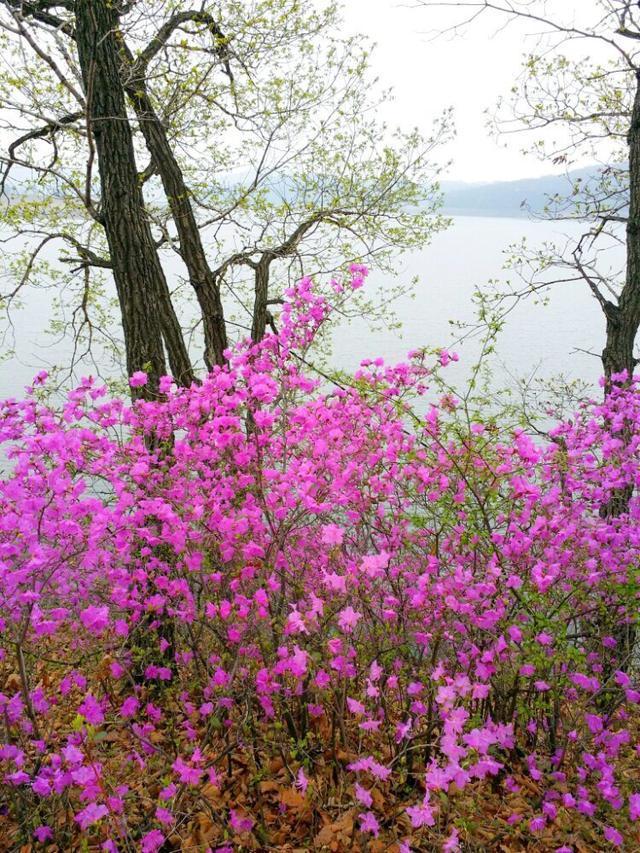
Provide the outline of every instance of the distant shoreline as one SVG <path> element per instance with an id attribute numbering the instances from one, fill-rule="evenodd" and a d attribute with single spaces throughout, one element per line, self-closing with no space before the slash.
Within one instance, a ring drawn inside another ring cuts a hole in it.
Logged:
<path id="1" fill-rule="evenodd" d="M 453 217 L 478 217 L 489 218 L 512 219 L 525 220 L 530 222 L 545 221 L 536 219 L 529 211 L 523 211 L 519 213 L 515 211 L 501 209 L 497 210 L 449 207 L 445 205 L 441 210 L 442 214 Z"/>

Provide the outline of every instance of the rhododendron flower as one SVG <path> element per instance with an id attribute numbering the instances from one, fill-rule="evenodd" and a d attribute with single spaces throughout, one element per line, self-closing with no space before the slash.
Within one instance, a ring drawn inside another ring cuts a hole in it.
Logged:
<path id="1" fill-rule="evenodd" d="M 104 714 L 101 705 L 95 697 L 91 694 L 87 694 L 78 709 L 78 713 L 84 716 L 87 721 L 90 725 L 99 726 L 104 720 Z"/>
<path id="2" fill-rule="evenodd" d="M 67 763 L 72 765 L 81 763 L 84 759 L 84 755 L 77 747 L 72 744 L 69 744 L 62 749 L 62 753 L 64 758 Z"/>
<path id="3" fill-rule="evenodd" d="M 543 646 L 548 646 L 553 644 L 554 640 L 553 636 L 545 632 L 540 632 L 536 637 L 536 641 Z"/>
<path id="4" fill-rule="evenodd" d="M 159 830 L 155 829 L 145 834 L 141 840 L 141 853 L 156 853 L 161 848 L 165 841 L 165 837 Z"/>
<path id="5" fill-rule="evenodd" d="M 322 527 L 322 532 L 321 539 L 324 544 L 335 546 L 342 544 L 344 536 L 344 529 L 335 524 L 327 524 Z"/>
<path id="6" fill-rule="evenodd" d="M 94 802 L 88 805 L 80 812 L 75 815 L 74 819 L 80 826 L 83 831 L 87 829 L 90 826 L 98 822 L 108 814 L 108 808 L 103 804 L 97 804 Z"/>
<path id="7" fill-rule="evenodd" d="M 295 787 L 302 791 L 303 794 L 306 793 L 309 783 L 309 781 L 302 767 L 300 767 L 296 776 Z"/>
<path id="8" fill-rule="evenodd" d="M 40 843 L 44 843 L 45 841 L 53 839 L 54 836 L 53 831 L 49 826 L 45 825 L 41 825 L 34 830 L 33 835 Z"/>
<path id="9" fill-rule="evenodd" d="M 142 387 L 146 385 L 148 381 L 148 375 L 143 371 L 135 371 L 131 376 L 129 380 L 129 385 L 133 388 Z"/>
<path id="10" fill-rule="evenodd" d="M 131 696 L 125 699 L 120 708 L 120 713 L 123 718 L 128 719 L 132 717 L 137 713 L 139 706 L 139 701 L 135 696 Z"/>
<path id="11" fill-rule="evenodd" d="M 360 830 L 363 832 L 367 832 L 372 833 L 376 838 L 379 834 L 379 824 L 374 814 L 370 811 L 359 814 L 360 824 Z"/>
<path id="12" fill-rule="evenodd" d="M 80 612 L 80 619 L 84 627 L 93 634 L 100 635 L 108 625 L 109 621 L 109 612 L 107 606 L 88 606 Z"/>
<path id="13" fill-rule="evenodd" d="M 341 629 L 346 633 L 351 633 L 362 617 L 362 614 L 356 611 L 350 606 L 349 606 L 340 611 L 338 618 L 338 623 Z"/>
<path id="14" fill-rule="evenodd" d="M 174 824 L 175 820 L 171 812 L 166 809 L 162 807 L 157 807 L 155 814 L 157 820 L 161 823 L 165 825 L 169 825 Z"/>
<path id="15" fill-rule="evenodd" d="M 435 826 L 435 818 L 431 809 L 427 802 L 423 802 L 423 805 L 408 807 L 406 811 L 410 818 L 412 826 L 417 829 L 423 826 Z"/>
<path id="16" fill-rule="evenodd" d="M 178 790 L 176 783 L 171 783 L 161 790 L 159 794 L 159 798 L 164 801 L 166 801 L 174 797 Z"/>
<path id="17" fill-rule="evenodd" d="M 373 775 L 382 780 L 388 779 L 391 774 L 391 770 L 373 759 L 372 757 L 368 757 L 359 760 L 348 765 L 348 769 L 355 772 L 362 771 L 369 772 Z"/>
<path id="18" fill-rule="evenodd" d="M 51 781 L 40 776 L 33 781 L 31 786 L 33 791 L 39 796 L 44 797 L 48 797 L 51 793 Z"/>
<path id="19" fill-rule="evenodd" d="M 191 785 L 195 785 L 199 783 L 203 774 L 203 771 L 196 767 L 189 766 L 180 756 L 174 762 L 172 766 L 173 770 L 178 774 L 181 783 Z"/>
<path id="20" fill-rule="evenodd" d="M 615 846 L 622 846 L 624 840 L 622 834 L 618 830 L 611 826 L 607 826 L 604 830 L 604 836 L 606 840 Z"/>
<path id="21" fill-rule="evenodd" d="M 250 831 L 254 825 L 254 821 L 249 817 L 240 813 L 234 809 L 230 809 L 230 816 L 229 821 L 230 825 L 234 831 L 239 834 Z"/>
<path id="22" fill-rule="evenodd" d="M 369 791 L 362 786 L 358 783 L 355 783 L 355 791 L 356 799 L 366 807 L 371 807 L 373 800 L 372 796 Z"/>
<path id="23" fill-rule="evenodd" d="M 454 827 L 445 842 L 443 846 L 443 853 L 457 853 L 460 849 L 459 838 L 459 834 L 456 828 Z"/>

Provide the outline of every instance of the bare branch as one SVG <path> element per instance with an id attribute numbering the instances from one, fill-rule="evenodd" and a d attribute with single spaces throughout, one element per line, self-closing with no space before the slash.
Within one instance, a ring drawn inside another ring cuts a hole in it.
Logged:
<path id="1" fill-rule="evenodd" d="M 133 70 L 134 76 L 143 76 L 149 64 L 168 42 L 174 32 L 185 24 L 190 22 L 204 25 L 212 34 L 214 41 L 214 51 L 218 56 L 229 79 L 233 82 L 233 76 L 229 60 L 228 40 L 224 35 L 214 17 L 209 13 L 203 10 L 187 10 L 175 14 L 164 23 L 153 38 L 136 59 Z"/>

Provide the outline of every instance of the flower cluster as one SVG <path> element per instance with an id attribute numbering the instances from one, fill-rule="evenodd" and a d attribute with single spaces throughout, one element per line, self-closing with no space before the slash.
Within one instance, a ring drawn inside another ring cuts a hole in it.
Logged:
<path id="1" fill-rule="evenodd" d="M 8 847 L 36 842 L 70 850 L 78 832 L 98 849 L 155 851 L 189 842 L 203 850 L 272 849 L 291 809 L 298 815 L 285 832 L 303 844 L 340 835 L 349 809 L 354 832 L 372 846 L 381 839 L 398 849 L 459 849 L 465 822 L 456 822 L 456 797 L 498 791 L 509 812 L 502 822 L 526 847 L 557 825 L 589 824 L 599 847 L 639 841 L 640 783 L 637 778 L 640 690 L 634 676 L 640 542 L 640 394 L 633 384 L 613 389 L 605 402 L 586 405 L 542 441 L 467 419 L 451 397 L 425 402 L 430 373 L 455 358 L 442 350 L 431 368 L 421 352 L 396 366 L 367 361 L 350 384 L 328 390 L 304 372 L 300 355 L 331 311 L 306 278 L 288 293 L 279 334 L 230 350 L 227 363 L 187 390 L 164 378 L 158 401 L 127 404 L 86 378 L 61 407 L 48 406 L 37 393 L 0 404 L 0 436 L 8 462 L 0 488 L 0 715 L 3 720 L 0 771 L 8 805 Z M 279 809 L 268 822 L 259 799 L 278 789 Z M 255 788 L 238 796 L 238 777 L 255 780 Z M 360 287 L 366 271 L 355 266 L 350 286 Z M 420 417 L 410 408 L 422 396 Z"/>

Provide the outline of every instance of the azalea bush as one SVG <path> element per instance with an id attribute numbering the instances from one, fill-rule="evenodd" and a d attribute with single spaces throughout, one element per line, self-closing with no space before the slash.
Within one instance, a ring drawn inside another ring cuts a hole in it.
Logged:
<path id="1" fill-rule="evenodd" d="M 602 403 L 591 402 L 540 440 L 473 415 L 454 395 L 434 396 L 435 378 L 452 354 L 416 352 L 398 366 L 366 361 L 351 382 L 328 388 L 305 372 L 303 354 L 332 309 L 307 278 L 287 293 L 279 334 L 230 350 L 227 363 L 187 390 L 164 378 L 157 401 L 128 404 L 86 378 L 61 407 L 46 403 L 41 375 L 26 400 L 1 403 L 0 430 L 6 462 L 0 489 L 0 768 L 3 796 L 0 830 L 3 848 L 138 850 L 439 850 L 491 849 L 501 841 L 518 849 L 572 850 L 577 838 L 597 849 L 640 844 L 639 691 L 634 650 L 639 588 L 640 395 L 634 383 L 620 383 Z M 334 289 L 361 287 L 366 270 L 354 266 L 351 280 Z"/>

